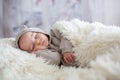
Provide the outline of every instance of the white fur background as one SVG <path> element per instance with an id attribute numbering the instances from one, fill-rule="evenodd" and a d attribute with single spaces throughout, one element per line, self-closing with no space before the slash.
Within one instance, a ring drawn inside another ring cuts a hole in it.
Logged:
<path id="1" fill-rule="evenodd" d="M 120 28 L 119 27 L 111 26 L 110 25 L 108 29 L 105 25 L 99 23 L 98 27 L 89 27 L 96 24 L 94 23 L 89 24 L 91 23 L 81 22 L 80 20 L 81 23 L 85 23 L 83 24 L 88 26 L 85 27 L 84 28 L 82 24 L 80 28 L 81 29 L 74 28 L 66 28 L 72 31 L 70 31 L 71 33 L 71 38 L 69 35 L 68 37 L 71 41 L 72 43 L 75 47 L 74 49 L 76 53 L 76 55 L 79 55 L 77 59 L 79 63 L 79 60 L 83 60 L 83 64 L 87 62 L 88 60 L 89 64 L 88 67 L 80 68 L 82 67 L 77 68 L 73 67 L 68 67 L 62 66 L 60 69 L 58 66 L 54 65 L 48 65 L 48 62 L 44 62 L 46 61 L 42 58 L 43 57 L 37 58 L 33 55 L 29 54 L 28 53 L 15 48 L 15 39 L 13 38 L 8 38 L 0 39 L 0 80 L 120 80 L 120 42 L 120 36 L 119 38 L 120 31 L 119 33 Z M 73 29 L 76 29 L 79 33 L 79 30 L 80 30 L 80 34 L 78 36 L 76 33 L 76 37 L 72 36 L 73 33 L 71 32 L 75 32 L 76 31 Z M 70 25 L 71 25 L 76 22 L 76 26 L 80 24 L 78 24 L 79 22 L 79 20 L 74 20 L 70 22 L 72 24 L 68 24 Z M 67 37 L 67 34 L 65 31 L 63 35 Z M 68 26 L 68 25 L 66 22 L 65 23 L 61 22 L 66 26 Z M 81 57 L 84 56 L 88 57 L 87 58 L 83 58 Z M 77 44 L 79 43 L 82 45 L 81 46 Z M 102 27 L 101 26 L 101 25 L 105 27 L 104 28 Z M 85 55 L 82 53 L 85 52 Z M 58 22 L 56 25 L 58 26 Z M 78 59 L 79 58 L 81 58 L 83 59 Z M 76 40 L 76 41 L 74 40 L 75 38 Z M 94 60 L 91 59 L 95 58 L 94 59 Z M 89 53 L 94 53 L 92 54 Z M 97 54 L 102 54 L 100 55 Z M 79 41 L 78 39 L 79 37 Z M 79 51 L 78 49 L 79 47 Z"/>

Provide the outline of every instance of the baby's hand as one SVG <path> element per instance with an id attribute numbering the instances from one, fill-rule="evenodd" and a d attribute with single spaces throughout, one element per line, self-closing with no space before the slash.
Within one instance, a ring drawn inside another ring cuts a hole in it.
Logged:
<path id="1" fill-rule="evenodd" d="M 69 64 L 68 63 L 74 62 L 74 58 L 75 60 L 74 56 L 75 57 L 72 52 L 66 52 L 64 53 L 63 54 L 63 61 L 64 59 L 65 63 Z"/>

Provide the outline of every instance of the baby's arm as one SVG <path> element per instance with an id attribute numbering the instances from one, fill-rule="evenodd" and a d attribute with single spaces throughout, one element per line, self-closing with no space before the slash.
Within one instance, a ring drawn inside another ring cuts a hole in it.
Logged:
<path id="1" fill-rule="evenodd" d="M 59 44 L 59 51 L 61 55 L 62 53 L 62 60 L 61 60 L 63 64 L 68 65 L 70 63 L 74 61 L 74 57 L 72 49 L 72 45 L 70 41 L 64 37 L 62 35 L 59 31 L 60 30 L 52 29 L 51 32 L 51 36 L 53 37 L 53 41 L 52 44 L 57 45 Z M 70 64 L 70 65 L 71 65 L 72 64 Z"/>
<path id="2" fill-rule="evenodd" d="M 61 56 L 58 52 L 52 51 L 48 49 L 44 50 L 39 50 L 36 54 L 37 57 L 41 57 L 40 56 L 42 57 L 51 64 L 59 65 L 60 63 Z"/>
<path id="3" fill-rule="evenodd" d="M 62 38 L 60 46 L 61 52 L 62 50 L 62 54 L 63 56 L 62 57 L 64 62 L 67 64 L 74 62 L 75 58 L 72 50 L 72 45 L 69 40 L 65 39 L 67 38 Z"/>

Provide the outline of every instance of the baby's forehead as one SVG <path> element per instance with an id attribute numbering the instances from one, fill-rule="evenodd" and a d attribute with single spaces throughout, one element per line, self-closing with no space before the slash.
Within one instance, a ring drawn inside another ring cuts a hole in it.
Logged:
<path id="1" fill-rule="evenodd" d="M 22 34 L 20 38 L 20 39 L 29 37 L 32 33 L 33 32 L 25 32 L 27 33 Z"/>

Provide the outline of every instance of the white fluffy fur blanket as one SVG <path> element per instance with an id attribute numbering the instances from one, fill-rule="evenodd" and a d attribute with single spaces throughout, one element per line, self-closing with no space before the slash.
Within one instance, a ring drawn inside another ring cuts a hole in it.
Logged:
<path id="1" fill-rule="evenodd" d="M 70 40 L 74 47 L 73 49 L 75 53 L 76 59 L 76 60 L 81 67 L 83 67 L 87 65 L 88 65 L 88 63 L 98 55 L 105 54 L 107 53 L 105 52 L 111 52 L 111 48 L 120 47 L 120 27 L 112 26 L 106 26 L 102 24 L 97 22 L 91 23 L 81 21 L 77 19 L 73 19 L 75 20 L 67 21 L 61 21 L 57 22 L 54 26 L 54 28 L 60 31 L 63 36 Z"/>
<path id="2" fill-rule="evenodd" d="M 77 56 L 77 61 L 84 65 L 85 64 L 89 62 L 89 67 L 81 68 L 82 67 L 77 68 L 73 67 L 66 67 L 62 66 L 60 69 L 58 66 L 54 65 L 48 65 L 48 62 L 44 62 L 46 61 L 42 58 L 43 57 L 37 58 L 33 55 L 29 54 L 28 53 L 15 48 L 15 40 L 14 38 L 10 38 L 0 39 L 0 80 L 120 80 L 120 33 L 120 28 L 115 26 L 106 26 L 102 24 L 98 23 L 92 23 L 82 22 L 76 19 L 68 22 L 66 21 L 61 21 L 55 24 L 55 26 L 59 26 L 55 29 L 60 28 L 61 32 L 63 30 L 63 35 L 69 39 L 75 47 L 73 50 L 75 51 L 75 55 Z M 69 34 L 67 33 L 71 33 L 71 36 L 67 35 Z M 64 32 L 65 30 L 65 28 L 67 32 Z M 75 34 L 78 33 L 80 34 Z"/>

